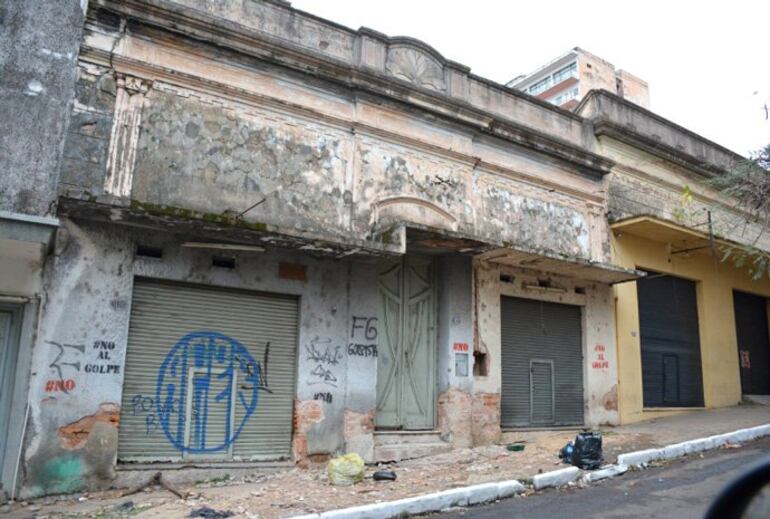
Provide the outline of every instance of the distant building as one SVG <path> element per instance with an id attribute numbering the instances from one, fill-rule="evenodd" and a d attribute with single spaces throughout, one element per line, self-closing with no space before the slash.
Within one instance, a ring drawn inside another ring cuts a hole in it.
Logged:
<path id="1" fill-rule="evenodd" d="M 565 109 L 573 109 L 591 89 L 604 89 L 643 107 L 649 107 L 649 90 L 647 82 L 623 70 L 617 69 L 610 63 L 578 47 L 576 47 L 529 74 L 518 76 L 505 85 L 522 91 Z"/>

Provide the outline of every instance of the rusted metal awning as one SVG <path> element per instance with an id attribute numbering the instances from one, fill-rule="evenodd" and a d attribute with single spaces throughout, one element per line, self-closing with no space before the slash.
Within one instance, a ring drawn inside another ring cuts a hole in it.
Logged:
<path id="1" fill-rule="evenodd" d="M 643 272 L 631 269 L 626 269 L 615 265 L 562 255 L 547 251 L 530 249 L 498 243 L 469 236 L 456 232 L 443 229 L 433 229 L 405 222 L 401 222 L 388 230 L 389 233 L 405 232 L 406 250 L 422 253 L 457 253 L 471 256 L 494 263 L 533 270 L 545 273 L 600 283 L 613 284 L 638 279 L 645 276 Z"/>
<path id="2" fill-rule="evenodd" d="M 509 248 L 499 248 L 483 254 L 478 257 L 490 262 L 508 266 L 531 269 L 550 274 L 607 284 L 614 284 L 638 279 L 644 276 L 643 272 L 606 263 L 577 258 L 565 257 L 542 251 L 528 251 Z"/>

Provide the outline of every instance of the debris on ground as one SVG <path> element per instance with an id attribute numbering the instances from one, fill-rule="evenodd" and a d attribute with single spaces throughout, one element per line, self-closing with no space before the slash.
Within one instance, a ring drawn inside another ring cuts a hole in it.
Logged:
<path id="1" fill-rule="evenodd" d="M 116 506 L 114 509 L 117 512 L 126 512 L 130 511 L 134 509 L 134 505 L 133 501 L 129 500 L 128 500 Z"/>
<path id="2" fill-rule="evenodd" d="M 572 464 L 574 449 L 574 442 L 571 440 L 559 451 L 558 456 L 562 461 L 562 463 L 568 464 Z"/>
<path id="3" fill-rule="evenodd" d="M 378 470 L 373 475 L 373 479 L 376 481 L 395 481 L 397 477 L 395 472 L 391 470 Z"/>
<path id="4" fill-rule="evenodd" d="M 365 463 L 358 453 L 350 453 L 339 457 L 331 459 L 328 463 L 327 470 L 329 481 L 332 485 L 339 486 L 349 486 L 360 482 L 364 479 Z"/>
<path id="5" fill-rule="evenodd" d="M 33 503 L 43 508 L 37 514 L 53 519 L 81 519 L 99 517 L 115 517 L 130 515 L 138 519 L 160 519 L 186 517 L 193 511 L 205 505 L 216 511 L 232 511 L 238 517 L 249 519 L 278 519 L 371 503 L 391 501 L 464 486 L 515 479 L 527 483 L 536 474 L 553 470 L 554 455 L 577 431 L 505 432 L 500 444 L 467 448 L 461 447 L 424 457 L 364 467 L 363 481 L 348 487 L 330 485 L 327 463 L 311 463 L 307 469 L 295 467 L 280 470 L 251 472 L 230 477 L 188 482 L 178 479 L 174 481 L 175 489 L 189 496 L 185 501 L 168 492 L 162 483 L 170 483 L 164 476 L 160 484 L 147 475 L 141 490 L 130 496 L 124 489 L 90 493 L 88 501 L 79 503 L 77 497 L 84 494 L 39 498 Z M 651 436 L 643 434 L 604 435 L 604 457 L 611 462 L 617 454 L 654 446 Z M 373 478 L 373 473 L 389 469 L 398 475 L 395 481 L 378 481 Z M 526 444 L 526 454 L 507 450 L 508 444 Z M 20 513 L 12 519 L 23 519 L 33 515 L 16 504 L 13 508 Z M 133 508 L 118 512 L 115 508 L 128 500 L 133 501 Z"/>
<path id="6" fill-rule="evenodd" d="M 231 517 L 235 515 L 231 510 L 222 511 L 216 510 L 209 507 L 204 506 L 192 511 L 188 517 L 200 517 L 206 519 L 222 519 Z"/>
<path id="7" fill-rule="evenodd" d="M 576 437 L 574 444 L 574 450 L 572 454 L 572 464 L 580 469 L 589 470 L 594 470 L 600 467 L 603 463 L 602 442 L 602 436 L 600 432 L 580 432 Z"/>

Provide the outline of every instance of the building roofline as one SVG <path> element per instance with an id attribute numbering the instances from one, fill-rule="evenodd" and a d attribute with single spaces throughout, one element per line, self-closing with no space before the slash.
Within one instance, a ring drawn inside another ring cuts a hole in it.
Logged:
<path id="1" fill-rule="evenodd" d="M 526 74 L 520 74 L 505 84 L 512 88 L 518 88 L 518 86 L 535 76 L 543 72 L 557 63 L 574 54 L 576 58 L 583 50 L 578 47 L 574 47 L 568 51 L 558 56 L 547 63 Z"/>
<path id="2" fill-rule="evenodd" d="M 652 118 L 658 122 L 701 142 L 706 145 L 715 148 L 724 153 L 731 156 L 736 160 L 746 160 L 746 157 L 730 149 L 696 133 L 652 111 L 604 89 L 593 89 L 586 94 L 575 109 L 575 112 L 579 115 L 581 111 L 593 97 L 605 96 L 633 111 L 635 111 L 646 117 Z"/>

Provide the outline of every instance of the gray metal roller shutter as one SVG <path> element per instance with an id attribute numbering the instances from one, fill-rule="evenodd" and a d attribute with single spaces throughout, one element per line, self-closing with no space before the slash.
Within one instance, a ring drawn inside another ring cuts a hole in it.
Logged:
<path id="1" fill-rule="evenodd" d="M 580 307 L 511 297 L 501 297 L 502 367 L 501 423 L 503 427 L 582 425 L 584 418 L 583 364 Z"/>
<path id="2" fill-rule="evenodd" d="M 182 459 L 233 460 L 281 459 L 290 457 L 296 365 L 298 316 L 298 299 L 294 297 L 186 284 L 137 279 L 134 286 L 122 401 L 118 456 L 121 461 L 174 461 Z M 270 393 L 260 390 L 255 393 L 250 377 L 261 377 L 260 385 L 265 385 L 265 374 Z M 179 387 L 172 393 L 162 381 L 173 380 Z M 183 337 L 190 337 L 187 349 L 175 347 Z M 251 359 L 237 349 L 236 343 L 243 345 Z M 186 367 L 179 369 L 179 377 L 171 378 L 177 365 Z M 266 371 L 264 361 L 267 342 L 269 353 Z M 198 358 L 212 360 L 198 366 Z M 190 373 L 184 382 L 180 382 L 182 373 Z M 194 351 L 209 352 L 196 358 Z M 190 352 L 187 358 L 178 352 Z M 157 397 L 160 384 L 160 405 Z"/>
<path id="3" fill-rule="evenodd" d="M 643 402 L 645 407 L 691 407 L 703 405 L 703 392 L 697 305 L 695 282 L 663 274 L 650 273 L 648 277 L 637 281 L 643 386 Z"/>

